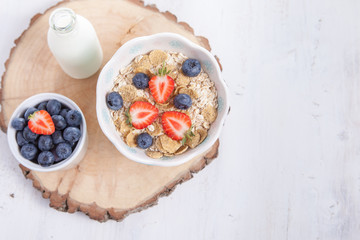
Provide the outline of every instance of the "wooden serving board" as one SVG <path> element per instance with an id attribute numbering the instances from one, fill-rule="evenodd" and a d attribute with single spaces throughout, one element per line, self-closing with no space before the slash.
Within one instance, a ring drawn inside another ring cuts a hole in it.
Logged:
<path id="1" fill-rule="evenodd" d="M 15 42 L 16 46 L 12 50 L 9 58 L 5 64 L 6 70 L 2 78 L 1 99 L 0 127 L 5 132 L 10 117 L 15 108 L 25 99 L 35 94 L 43 92 L 54 92 L 62 94 L 74 100 L 83 111 L 88 125 L 89 145 L 85 158 L 78 166 L 70 170 L 47 173 L 31 171 L 20 165 L 25 176 L 33 181 L 33 186 L 42 191 L 44 198 L 50 198 L 50 206 L 59 210 L 71 213 L 81 211 L 87 214 L 90 218 L 102 221 L 109 219 L 121 220 L 128 214 L 142 210 L 157 203 L 157 199 L 161 196 L 168 195 L 177 185 L 191 178 L 193 173 L 200 171 L 217 155 L 219 141 L 205 154 L 177 167 L 159 167 L 140 164 L 127 159 L 121 155 L 101 131 L 96 118 L 95 96 L 98 73 L 88 79 L 78 80 L 70 78 L 63 72 L 50 52 L 47 45 L 48 18 L 52 10 L 57 7 L 68 7 L 91 21 L 96 30 L 104 52 L 104 63 L 106 63 L 120 46 L 132 38 L 162 32 L 175 32 L 210 50 L 208 42 L 205 38 L 194 36 L 193 30 L 185 23 L 179 23 L 174 15 L 168 12 L 161 13 L 153 6 L 144 7 L 143 3 L 135 1 L 96 1 L 80 1 L 62 2 L 49 9 L 45 13 L 34 16 L 29 27 Z"/>

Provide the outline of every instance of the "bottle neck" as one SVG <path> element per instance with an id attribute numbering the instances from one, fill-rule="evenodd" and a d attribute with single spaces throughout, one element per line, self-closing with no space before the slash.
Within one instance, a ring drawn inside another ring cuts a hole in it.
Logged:
<path id="1" fill-rule="evenodd" d="M 65 34 L 71 32 L 75 28 L 76 22 L 76 16 L 75 12 L 71 9 L 67 8 L 58 8 L 52 12 L 50 16 L 49 21 L 50 28 L 54 30 L 56 33 L 61 34 Z"/>

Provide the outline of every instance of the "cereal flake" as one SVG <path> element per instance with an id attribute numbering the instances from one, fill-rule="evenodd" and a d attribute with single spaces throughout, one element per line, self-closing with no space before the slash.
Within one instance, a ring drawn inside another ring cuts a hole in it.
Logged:
<path id="1" fill-rule="evenodd" d="M 126 142 L 129 147 L 135 147 L 137 146 L 136 141 L 137 135 L 133 132 L 129 132 L 126 137 Z"/>
<path id="2" fill-rule="evenodd" d="M 158 151 L 154 151 L 148 150 L 144 153 L 146 153 L 146 155 L 152 158 L 157 159 L 162 157 L 163 155 L 164 154 Z"/>
<path id="3" fill-rule="evenodd" d="M 183 145 L 180 142 L 172 139 L 166 135 L 163 135 L 159 137 L 161 144 L 164 150 L 165 150 L 169 153 L 174 153 Z"/>
<path id="4" fill-rule="evenodd" d="M 184 86 L 188 85 L 190 81 L 190 77 L 188 77 L 184 75 L 181 73 L 179 73 L 175 81 L 178 86 Z"/>
<path id="5" fill-rule="evenodd" d="M 190 138 L 187 138 L 186 143 L 186 145 L 190 147 L 191 148 L 195 148 L 198 144 L 199 146 L 200 140 L 200 134 L 197 132 L 195 132 L 194 136 Z"/>
<path id="6" fill-rule="evenodd" d="M 211 105 L 207 105 L 207 107 L 206 107 L 202 110 L 201 114 L 204 118 L 204 119 L 210 123 L 214 122 L 217 116 L 217 111 L 215 107 Z"/>
<path id="7" fill-rule="evenodd" d="M 161 50 L 154 50 L 150 52 L 149 57 L 150 61 L 153 66 L 157 66 L 163 63 L 168 58 L 168 54 L 165 52 Z"/>
<path id="8" fill-rule="evenodd" d="M 128 102 L 132 102 L 135 97 L 136 97 L 136 93 L 137 89 L 132 85 L 126 85 L 121 87 L 120 87 L 119 91 L 124 101 Z"/>

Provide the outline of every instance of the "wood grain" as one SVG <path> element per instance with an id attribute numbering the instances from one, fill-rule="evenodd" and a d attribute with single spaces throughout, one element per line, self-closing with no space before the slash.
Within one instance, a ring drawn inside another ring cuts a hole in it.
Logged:
<path id="1" fill-rule="evenodd" d="M 98 126 L 95 110 L 95 93 L 98 74 L 84 80 L 75 80 L 66 75 L 60 68 L 51 54 L 47 46 L 46 37 L 48 26 L 48 18 L 53 6 L 42 15 L 38 14 L 31 21 L 30 27 L 15 41 L 16 45 L 12 50 L 10 58 L 6 63 L 6 71 L 2 80 L 1 102 L 2 108 L 0 120 L 1 127 L 4 131 L 12 112 L 21 101 L 30 96 L 42 92 L 56 92 L 64 95 L 74 100 L 83 111 L 88 124 L 89 144 L 87 153 L 84 159 L 76 168 L 65 171 L 46 173 L 32 171 L 21 166 L 25 176 L 33 181 L 34 187 L 42 191 L 44 198 L 49 198 L 51 207 L 72 213 L 76 211 L 84 212 L 91 218 L 100 221 L 105 221 L 109 219 L 121 220 L 130 213 L 140 211 L 157 203 L 158 198 L 170 194 L 178 184 L 190 179 L 192 175 L 205 167 L 217 154 L 219 142 L 217 141 L 208 152 L 180 166 L 167 168 L 151 166 L 136 163 L 125 158 L 116 149 L 105 137 Z M 64 1 L 55 7 L 69 7 L 79 14 L 89 19 L 96 30 L 104 51 L 104 64 L 122 44 L 135 37 L 162 32 L 174 32 L 182 35 L 210 50 L 209 44 L 206 38 L 194 36 L 193 31 L 187 23 L 178 23 L 176 17 L 169 12 L 161 13 L 153 6 L 144 7 L 142 3 L 135 1 L 78 1 L 70 2 Z"/>
<path id="2" fill-rule="evenodd" d="M 108 221 L 102 225 L 81 213 L 65 214 L 48 208 L 49 200 L 39 197 L 39 192 L 31 187 L 32 181 L 25 181 L 16 161 L 9 151 L 5 135 L 0 131 L 0 180 L 2 184 L 0 198 L 0 222 L 2 239 L 25 239 L 29 240 L 50 239 L 101 239 L 174 240 L 195 239 L 218 240 L 226 239 L 275 240 L 358 240 L 360 235 L 360 85 L 360 5 L 358 0 L 339 1 L 335 0 L 259 0 L 229 0 L 225 1 L 205 0 L 146 0 L 145 3 L 154 4 L 162 11 L 168 10 L 193 27 L 197 35 L 204 35 L 209 39 L 213 53 L 218 54 L 224 69 L 223 76 L 229 86 L 232 109 L 222 133 L 219 157 L 185 184 L 180 185 L 169 197 L 161 198 L 157 206 L 129 216 L 123 222 Z M 1 44 L 0 57 L 2 64 L 7 60 L 12 41 L 28 26 L 30 17 L 54 4 L 57 0 L 2 0 L 0 11 L 0 28 Z"/>

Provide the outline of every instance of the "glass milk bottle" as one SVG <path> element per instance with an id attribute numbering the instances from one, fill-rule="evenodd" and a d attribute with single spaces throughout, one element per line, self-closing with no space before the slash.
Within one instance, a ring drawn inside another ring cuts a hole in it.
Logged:
<path id="1" fill-rule="evenodd" d="M 63 70 L 67 74 L 73 78 L 80 79 L 87 78 L 96 73 L 102 64 L 103 54 L 101 47 L 94 28 L 90 22 L 85 18 L 77 14 L 72 10 L 68 8 L 59 8 L 54 10 L 50 16 L 49 21 L 50 26 L 47 37 L 48 42 L 48 46 Z"/>

